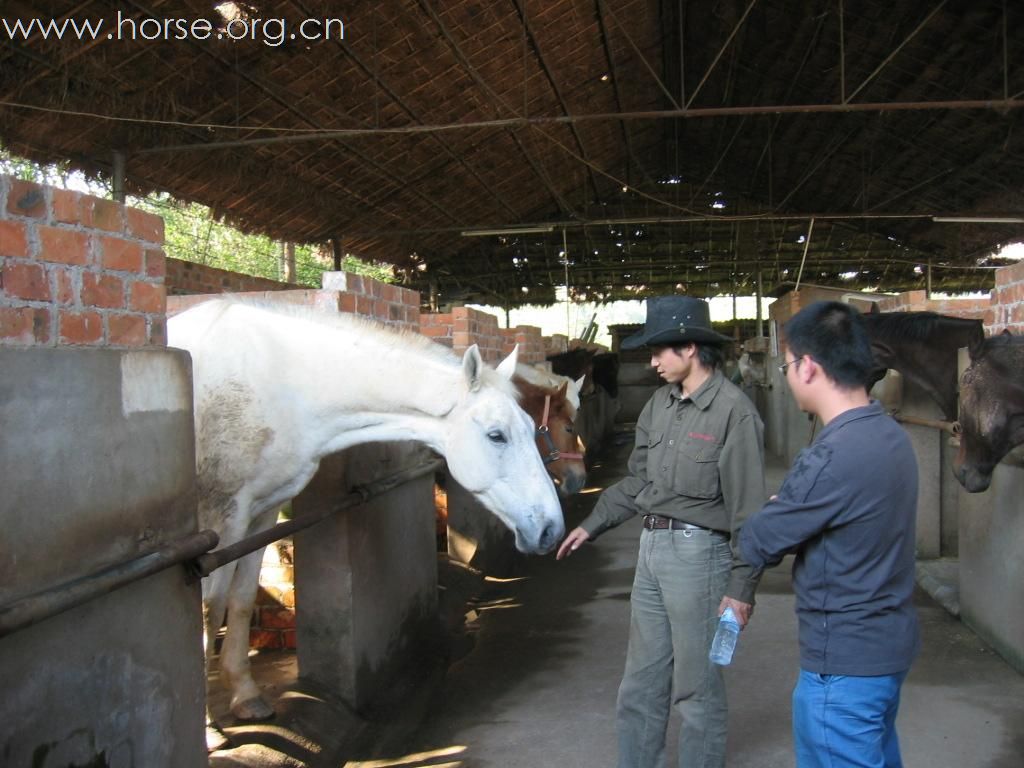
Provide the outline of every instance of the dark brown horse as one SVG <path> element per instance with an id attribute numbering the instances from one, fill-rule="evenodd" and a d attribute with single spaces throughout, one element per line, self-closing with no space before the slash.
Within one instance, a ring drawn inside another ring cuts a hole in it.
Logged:
<path id="1" fill-rule="evenodd" d="M 547 386 L 528 380 L 518 370 L 511 380 L 519 393 L 519 404 L 530 415 L 537 427 L 536 437 L 537 447 L 560 494 L 566 496 L 577 493 L 584 487 L 586 479 L 586 469 L 584 461 L 584 449 L 574 426 L 576 408 L 568 394 L 568 388 L 576 385 L 568 379 L 552 386 Z"/>
<path id="2" fill-rule="evenodd" d="M 618 396 L 618 377 L 619 359 L 616 353 L 600 353 L 595 350 L 581 347 L 547 357 L 554 373 L 570 377 L 575 380 L 585 377 L 580 394 L 585 398 L 593 393 L 595 386 L 602 387 L 612 399 Z"/>
<path id="3" fill-rule="evenodd" d="M 972 493 L 984 491 L 989 487 L 995 466 L 1015 447 L 1024 443 L 1024 337 L 1005 333 L 985 340 L 969 348 L 971 363 L 962 376 L 960 392 L 960 450 L 954 462 L 954 474 L 966 490 Z"/>
<path id="4" fill-rule="evenodd" d="M 868 384 L 869 388 L 884 376 L 886 369 L 894 369 L 928 393 L 941 408 L 945 418 L 950 421 L 957 420 L 957 349 L 982 343 L 984 337 L 982 321 L 941 315 L 933 312 L 903 312 L 879 313 L 873 312 L 864 315 L 877 366 Z"/>

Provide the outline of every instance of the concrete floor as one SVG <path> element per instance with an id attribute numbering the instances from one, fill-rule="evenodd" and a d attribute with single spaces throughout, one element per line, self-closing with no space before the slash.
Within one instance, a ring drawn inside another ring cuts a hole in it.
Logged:
<path id="1" fill-rule="evenodd" d="M 487 582 L 483 593 L 470 605 L 466 654 L 450 668 L 432 698 L 374 724 L 358 723 L 342 712 L 329 728 L 334 734 L 332 747 L 317 750 L 327 765 L 349 768 L 380 768 L 384 766 L 466 768 L 512 768 L 556 765 L 560 768 L 596 768 L 615 765 L 614 703 L 624 657 L 629 621 L 629 597 L 639 532 L 638 519 L 605 534 L 562 563 L 551 556 L 521 560 L 521 578 Z M 904 686 L 899 726 L 905 764 L 930 768 L 1021 768 L 1024 764 L 1024 678 L 920 588 L 916 598 L 923 634 L 923 649 Z M 727 672 L 730 701 L 729 765 L 738 768 L 793 766 L 789 698 L 797 670 L 797 640 L 788 562 L 763 578 L 754 619 L 741 637 L 734 662 Z M 582 519 L 596 500 L 600 489 L 623 473 L 631 436 L 623 433 L 617 447 L 593 470 L 593 491 L 574 498 L 566 512 L 569 528 Z M 776 463 L 769 468 L 769 487 L 777 489 L 785 470 Z M 344 739 L 345 728 L 359 730 L 359 739 Z M 673 720 L 668 741 L 673 745 L 678 724 Z"/>

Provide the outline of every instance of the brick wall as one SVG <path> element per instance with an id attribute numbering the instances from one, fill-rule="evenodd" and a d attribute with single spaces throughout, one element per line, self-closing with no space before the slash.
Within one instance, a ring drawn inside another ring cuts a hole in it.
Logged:
<path id="1" fill-rule="evenodd" d="M 421 314 L 419 332 L 437 342 L 450 347 L 460 357 L 471 344 L 477 344 L 484 362 L 495 365 L 511 352 L 516 343 L 520 345 L 518 361 L 529 364 L 544 362 L 547 354 L 548 342 L 538 327 L 522 325 L 512 329 L 499 329 L 498 320 L 494 315 L 468 307 L 454 307 L 451 313 Z"/>
<path id="2" fill-rule="evenodd" d="M 236 292 L 231 295 L 257 298 L 262 301 L 315 307 L 326 310 L 357 315 L 377 320 L 391 327 L 417 334 L 420 330 L 419 293 L 402 287 L 383 283 L 370 278 L 343 272 L 328 272 L 323 275 L 324 289 L 302 289 Z M 171 316 L 217 296 L 223 291 L 212 294 L 179 295 L 167 297 L 167 314 Z"/>
<path id="3" fill-rule="evenodd" d="M 545 362 L 547 351 L 547 341 L 544 337 L 540 328 L 533 326 L 520 325 L 514 328 L 498 330 L 504 339 L 503 356 L 510 354 L 515 346 L 519 346 L 518 361 L 529 364 Z"/>
<path id="4" fill-rule="evenodd" d="M 995 286 L 989 297 L 973 299 L 926 299 L 924 290 L 906 292 L 879 301 L 879 309 L 884 312 L 899 311 L 931 311 L 952 316 L 983 320 L 986 335 L 995 335 L 1007 329 L 1014 333 L 1024 333 L 1024 262 L 997 269 L 995 276 Z"/>
<path id="5" fill-rule="evenodd" d="M 930 311 L 950 316 L 965 318 L 985 320 L 991 309 L 990 297 L 975 298 L 927 299 L 925 290 L 915 290 L 887 297 L 878 302 L 879 310 L 883 312 L 912 311 Z"/>
<path id="6" fill-rule="evenodd" d="M 296 289 L 301 286 L 229 271 L 191 262 L 168 258 L 166 262 L 166 286 L 168 295 L 212 294 L 227 292 L 237 293 L 242 292 L 267 291 Z"/>
<path id="7" fill-rule="evenodd" d="M 164 225 L 162 218 L 108 200 L 0 176 L 0 346 L 52 346 L 75 345 L 122 347 L 165 345 Z"/>
<path id="8" fill-rule="evenodd" d="M 1024 261 L 1015 265 L 1004 267 L 996 270 L 995 286 L 991 298 L 991 317 L 986 319 L 986 334 L 995 335 L 1007 329 L 1016 334 L 1024 333 Z"/>

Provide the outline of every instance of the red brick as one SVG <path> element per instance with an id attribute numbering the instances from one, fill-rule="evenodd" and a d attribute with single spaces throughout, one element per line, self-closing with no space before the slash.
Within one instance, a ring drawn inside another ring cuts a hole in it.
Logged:
<path id="1" fill-rule="evenodd" d="M 163 285 L 139 281 L 135 281 L 130 286 L 129 309 L 137 312 L 157 314 L 166 314 L 166 293 Z"/>
<path id="2" fill-rule="evenodd" d="M 145 267 L 144 272 L 147 277 L 162 279 L 166 277 L 169 264 L 163 249 L 147 248 L 144 252 Z"/>
<path id="3" fill-rule="evenodd" d="M 263 650 L 276 650 L 281 648 L 282 640 L 280 632 L 257 629 L 250 629 L 250 633 L 249 644 L 251 648 Z"/>
<path id="4" fill-rule="evenodd" d="M 16 179 L 12 179 L 7 204 L 7 211 L 12 215 L 43 219 L 46 215 L 46 206 L 45 189 L 41 185 L 31 182 Z"/>
<path id="5" fill-rule="evenodd" d="M 47 301 L 51 298 L 49 283 L 44 269 L 41 265 L 34 263 L 24 263 L 8 262 L 0 266 L 0 292 L 14 298 L 28 300 Z"/>
<path id="6" fill-rule="evenodd" d="M 38 257 L 40 261 L 79 265 L 84 265 L 88 263 L 88 238 L 84 233 L 67 229 L 44 226 L 39 226 L 40 251 Z"/>
<path id="7" fill-rule="evenodd" d="M 85 195 L 82 199 L 82 212 L 83 224 L 91 228 L 111 232 L 124 233 L 124 206 L 116 202 Z"/>
<path id="8" fill-rule="evenodd" d="M 438 341 L 441 338 L 447 338 L 449 335 L 449 329 L 445 327 L 426 327 L 420 326 L 420 334 Z"/>
<path id="9" fill-rule="evenodd" d="M 128 207 L 125 209 L 127 228 L 127 233 L 132 236 L 145 241 L 162 245 L 165 239 L 164 220 L 158 215 Z"/>
<path id="10" fill-rule="evenodd" d="M 45 344 L 49 342 L 50 315 L 47 309 L 24 307 L 0 307 L 0 344 L 18 344 L 22 345 Z"/>
<path id="11" fill-rule="evenodd" d="M 113 315 L 108 318 L 109 338 L 109 344 L 119 346 L 144 346 L 148 341 L 145 316 L 136 315 Z"/>
<path id="12" fill-rule="evenodd" d="M 91 272 L 83 272 L 82 279 L 81 300 L 84 305 L 112 309 L 121 309 L 125 307 L 124 284 L 122 280 L 115 276 Z"/>
<path id="13" fill-rule="evenodd" d="M 25 258 L 29 256 L 26 224 L 18 221 L 0 220 L 0 257 L 4 256 L 20 258 Z"/>
<path id="14" fill-rule="evenodd" d="M 278 606 L 279 607 L 266 607 L 259 610 L 259 627 L 263 629 L 290 629 L 295 627 L 295 614 L 292 610 Z"/>
<path id="15" fill-rule="evenodd" d="M 101 236 L 99 240 L 100 248 L 100 265 L 105 269 L 115 271 L 126 271 L 141 274 L 143 270 L 143 248 L 139 244 L 116 237 Z"/>
<path id="16" fill-rule="evenodd" d="M 81 223 L 81 194 L 70 190 L 52 189 L 52 220 L 60 223 L 77 224 Z"/>
<path id="17" fill-rule="evenodd" d="M 59 317 L 59 335 L 60 343 L 72 345 L 85 344 L 99 344 L 103 338 L 103 327 L 101 314 L 94 312 L 61 311 Z"/>
<path id="18" fill-rule="evenodd" d="M 345 292 L 340 295 L 340 311 L 347 313 L 355 313 L 357 303 L 355 294 Z"/>
<path id="19" fill-rule="evenodd" d="M 58 304 L 67 306 L 76 304 L 78 300 L 77 292 L 74 281 L 73 273 L 63 266 L 55 266 L 50 268 L 50 272 L 54 277 L 56 285 L 55 298 Z"/>
<path id="20" fill-rule="evenodd" d="M 282 631 L 282 643 L 284 648 L 290 650 L 295 650 L 297 647 L 297 631 L 292 629 Z"/>

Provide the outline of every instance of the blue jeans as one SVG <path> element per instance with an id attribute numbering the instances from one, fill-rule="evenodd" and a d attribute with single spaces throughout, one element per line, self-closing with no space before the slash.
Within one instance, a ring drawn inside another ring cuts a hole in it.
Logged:
<path id="1" fill-rule="evenodd" d="M 895 722 L 899 705 L 900 691 L 906 672 L 892 675 L 867 676 L 823 675 L 802 670 L 792 696 L 793 735 L 798 768 L 901 768 L 902 764 Z"/>
<path id="2" fill-rule="evenodd" d="M 670 530 L 642 531 L 638 561 L 631 597 L 631 624 L 625 671 L 619 690 L 616 713 L 619 751 L 619 768 L 666 768 L 666 730 L 673 705 L 682 717 L 679 739 L 679 765 L 688 768 L 720 768 L 724 766 L 727 722 L 727 710 L 722 668 L 709 662 L 709 650 L 718 621 L 717 610 L 726 587 L 732 561 L 727 537 L 706 531 Z"/>

